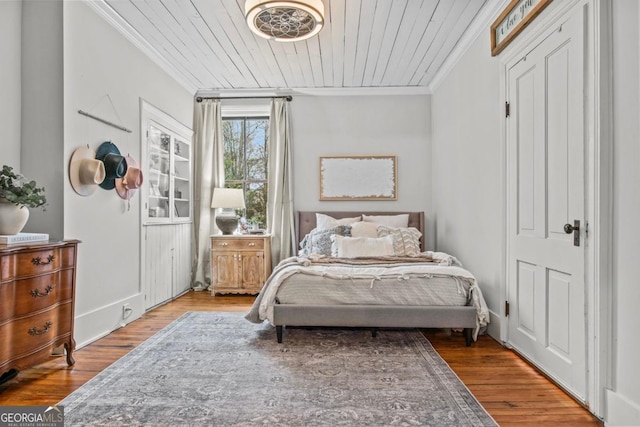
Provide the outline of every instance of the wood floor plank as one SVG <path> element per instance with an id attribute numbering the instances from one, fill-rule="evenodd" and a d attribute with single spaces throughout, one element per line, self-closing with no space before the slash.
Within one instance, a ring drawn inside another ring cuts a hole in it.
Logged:
<path id="1" fill-rule="evenodd" d="M 478 341 L 471 347 L 465 347 L 462 334 L 439 330 L 425 330 L 424 334 L 431 342 L 438 352 L 492 416 L 502 426 L 519 426 L 561 425 L 565 427 L 580 426 L 603 426 L 593 415 L 517 355 L 488 336 L 480 336 Z M 0 385 L 0 405 L 53 405 L 81 386 L 107 367 L 186 312 L 191 311 L 224 311 L 247 312 L 255 297 L 247 296 L 212 296 L 207 292 L 188 292 L 175 300 L 149 311 L 140 318 L 75 352 L 76 365 L 68 368 L 64 357 L 53 357 L 48 361 L 30 369 L 20 372 L 16 378 Z"/>

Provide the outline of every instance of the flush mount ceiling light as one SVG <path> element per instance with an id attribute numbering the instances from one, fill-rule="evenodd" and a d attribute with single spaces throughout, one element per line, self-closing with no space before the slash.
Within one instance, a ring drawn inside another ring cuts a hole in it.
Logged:
<path id="1" fill-rule="evenodd" d="M 324 20 L 324 6 L 321 0 L 272 1 L 247 0 L 245 4 L 245 14 L 248 26 L 254 33 L 264 38 L 277 41 L 300 41 L 311 37 L 317 34 L 323 26 Z"/>

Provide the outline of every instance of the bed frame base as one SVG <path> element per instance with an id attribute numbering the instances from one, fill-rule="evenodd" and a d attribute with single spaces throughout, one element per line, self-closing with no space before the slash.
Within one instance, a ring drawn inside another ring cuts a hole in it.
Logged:
<path id="1" fill-rule="evenodd" d="M 466 345 L 470 346 L 473 341 L 473 330 L 476 326 L 476 311 L 474 307 L 468 306 L 423 306 L 361 305 L 317 305 L 275 304 L 273 322 L 276 327 L 276 334 L 278 343 L 282 343 L 284 326 L 337 327 L 357 327 L 372 328 L 372 337 L 376 337 L 378 328 L 455 328 L 464 329 Z"/>

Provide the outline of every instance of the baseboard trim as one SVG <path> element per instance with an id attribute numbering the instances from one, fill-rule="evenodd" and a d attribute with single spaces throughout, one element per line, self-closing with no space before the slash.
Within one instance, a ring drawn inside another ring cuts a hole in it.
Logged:
<path id="1" fill-rule="evenodd" d="M 98 308 L 89 312 L 81 314 L 75 316 L 74 335 L 76 342 L 76 349 L 81 348 L 107 335 L 113 331 L 140 317 L 144 314 L 144 295 L 139 293 Z M 131 310 L 127 318 L 123 320 L 123 307 L 126 303 Z"/>
<path id="2" fill-rule="evenodd" d="M 640 425 L 640 404 L 633 402 L 623 395 L 611 390 L 606 390 L 606 409 L 605 426 L 609 427 L 636 426 Z"/>
<path id="3" fill-rule="evenodd" d="M 487 328 L 487 333 L 498 342 L 502 343 L 501 334 L 501 316 L 496 313 L 492 311 L 489 311 L 490 322 Z"/>

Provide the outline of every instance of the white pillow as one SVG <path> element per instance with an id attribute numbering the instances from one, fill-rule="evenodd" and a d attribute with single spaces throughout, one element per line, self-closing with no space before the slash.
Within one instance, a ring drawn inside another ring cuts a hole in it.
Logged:
<path id="1" fill-rule="evenodd" d="M 354 237 L 346 237 L 338 235 L 331 236 L 332 246 L 331 252 L 333 257 L 348 258 L 375 256 L 394 256 L 393 236 L 389 236 L 376 238 Z"/>
<path id="2" fill-rule="evenodd" d="M 320 230 L 331 228 L 340 225 L 349 225 L 353 223 L 361 221 L 361 217 L 359 216 L 351 218 L 346 218 L 336 219 L 328 215 L 316 213 L 316 228 Z"/>
<path id="3" fill-rule="evenodd" d="M 378 233 L 377 229 L 379 225 L 378 223 L 360 221 L 352 224 L 351 233 L 351 237 L 363 237 L 376 238 L 378 237 Z"/>
<path id="4" fill-rule="evenodd" d="M 408 227 L 409 214 L 389 215 L 363 215 L 363 221 L 368 222 L 372 222 L 390 227 L 400 228 L 404 228 Z"/>
<path id="5" fill-rule="evenodd" d="M 397 228 L 380 225 L 377 229 L 378 236 L 383 237 L 391 237 L 394 245 L 394 252 L 396 256 L 405 256 L 414 257 L 420 255 L 420 238 L 422 234 L 420 231 L 413 227 L 407 228 Z"/>

